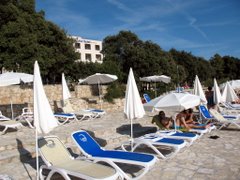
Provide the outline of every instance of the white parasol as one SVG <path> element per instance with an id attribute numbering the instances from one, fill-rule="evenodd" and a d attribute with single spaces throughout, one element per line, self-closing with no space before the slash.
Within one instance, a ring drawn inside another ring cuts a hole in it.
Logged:
<path id="1" fill-rule="evenodd" d="M 133 141 L 133 119 L 142 118 L 145 114 L 145 113 L 141 99 L 139 93 L 135 80 L 133 73 L 132 68 L 130 68 L 128 78 L 126 90 L 124 108 L 124 113 L 127 118 L 131 120 L 131 142 L 134 142 Z M 132 147 L 132 143 L 131 144 Z"/>
<path id="2" fill-rule="evenodd" d="M 37 172 L 37 178 L 38 176 L 38 164 L 39 166 L 38 159 L 38 143 L 37 141 L 38 137 L 38 133 L 48 133 L 54 128 L 59 125 L 58 124 L 57 119 L 55 118 L 50 105 L 49 103 L 43 87 L 42 80 L 40 74 L 39 66 L 37 60 L 34 65 L 34 125 L 36 129 L 36 134 L 35 138 L 36 138 L 36 154 Z"/>
<path id="3" fill-rule="evenodd" d="M 34 75 L 25 73 L 9 72 L 5 72 L 7 73 L 0 74 L 0 86 L 7 86 L 19 84 L 22 82 L 25 83 L 33 82 L 33 76 Z M 12 99 L 10 99 L 11 107 L 12 119 L 14 119 L 14 115 L 12 103 Z"/>
<path id="4" fill-rule="evenodd" d="M 214 79 L 214 85 L 213 89 L 214 97 L 213 98 L 214 104 L 219 104 L 222 100 L 221 92 L 220 91 L 219 87 L 215 78 Z"/>
<path id="5" fill-rule="evenodd" d="M 196 75 L 195 79 L 194 84 L 193 94 L 199 96 L 200 96 L 200 97 L 205 105 L 206 103 L 207 105 L 207 100 L 205 96 L 205 94 L 203 90 L 202 86 L 197 75 Z"/>
<path id="6" fill-rule="evenodd" d="M 240 80 L 230 80 L 232 81 L 228 81 L 230 85 L 233 89 L 240 89 Z M 226 85 L 226 83 L 221 84 L 219 87 L 221 88 L 219 89 L 224 89 L 224 88 Z"/>
<path id="7" fill-rule="evenodd" d="M 161 97 L 156 98 L 149 102 L 143 105 L 146 110 L 154 111 L 153 110 L 159 111 L 163 110 L 168 112 L 168 114 L 174 113 L 171 115 L 177 115 L 175 114 L 186 109 L 192 108 L 196 106 L 200 105 L 201 101 L 202 101 L 200 97 L 199 96 L 187 93 L 171 93 L 164 96 L 159 96 Z M 173 118 L 175 121 L 175 116 Z M 175 125 L 175 129 L 176 131 L 176 127 Z"/>
<path id="8" fill-rule="evenodd" d="M 222 96 L 222 101 L 225 102 L 232 102 L 238 99 L 238 97 L 233 89 L 228 82 L 227 82 L 223 91 Z"/>
<path id="9" fill-rule="evenodd" d="M 154 82 L 155 84 L 155 97 L 157 96 L 156 87 L 156 83 L 159 82 L 170 83 L 171 79 L 171 78 L 165 75 L 152 75 L 154 76 L 149 76 L 140 78 L 140 81 L 149 82 Z"/>
<path id="10" fill-rule="evenodd" d="M 24 83 L 33 82 L 33 75 L 24 73 L 10 72 L 5 72 L 7 73 L 0 74 L 0 86 L 7 86 L 16 84 L 20 84 L 22 82 Z"/>
<path id="11" fill-rule="evenodd" d="M 96 74 L 89 76 L 83 80 L 82 80 L 78 82 L 84 83 L 91 84 L 89 85 L 97 84 L 98 86 L 99 93 L 99 97 L 101 105 L 101 110 L 102 108 L 102 102 L 100 89 L 100 85 L 103 84 L 109 83 L 114 81 L 118 79 L 119 78 L 115 75 L 107 74 L 96 73 Z"/>
<path id="12" fill-rule="evenodd" d="M 71 96 L 69 89 L 67 85 L 64 73 L 62 73 L 62 91 L 63 105 L 67 99 L 68 100 Z"/>

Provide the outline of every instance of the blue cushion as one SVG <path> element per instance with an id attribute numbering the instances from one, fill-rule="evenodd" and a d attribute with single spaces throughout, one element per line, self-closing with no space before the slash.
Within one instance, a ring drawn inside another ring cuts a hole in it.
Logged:
<path id="1" fill-rule="evenodd" d="M 95 109 L 90 109 L 90 111 L 95 112 L 99 112 L 100 113 L 105 112 L 103 110 Z"/>
<path id="2" fill-rule="evenodd" d="M 143 96 L 146 102 L 150 102 L 151 100 L 151 99 L 148 94 L 143 94 Z"/>
<path id="3" fill-rule="evenodd" d="M 111 158 L 118 159 L 131 160 L 143 162 L 151 162 L 149 161 L 153 160 L 154 156 L 150 155 L 137 153 L 133 152 L 121 151 L 108 150 L 104 150 L 104 151 L 99 152 L 93 155 L 93 156 L 98 157 Z"/>
<path id="4" fill-rule="evenodd" d="M 156 142 L 167 143 L 168 143 L 176 145 L 180 145 L 184 143 L 184 140 L 178 139 L 164 138 L 159 140 Z"/>
<path id="5" fill-rule="evenodd" d="M 183 133 L 177 132 L 173 134 L 170 136 L 175 136 L 188 137 L 196 137 L 196 134 L 192 133 Z"/>
<path id="6" fill-rule="evenodd" d="M 229 119 L 237 119 L 237 117 L 235 116 L 227 115 L 223 115 L 224 118 Z"/>
<path id="7" fill-rule="evenodd" d="M 206 118 L 210 119 L 213 118 L 211 114 L 209 113 L 208 109 L 204 106 L 199 106 L 200 111 L 201 111 L 203 116 Z"/>
<path id="8" fill-rule="evenodd" d="M 54 113 L 54 115 L 65 116 L 71 117 L 75 115 L 74 114 L 68 113 Z"/>

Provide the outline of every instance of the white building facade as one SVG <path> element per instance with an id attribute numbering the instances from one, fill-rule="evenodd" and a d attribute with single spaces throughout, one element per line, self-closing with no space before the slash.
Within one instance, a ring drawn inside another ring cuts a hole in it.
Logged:
<path id="1" fill-rule="evenodd" d="M 103 55 L 101 54 L 102 46 L 102 41 L 86 39 L 81 38 L 83 37 L 75 36 L 70 36 L 75 40 L 74 45 L 75 51 L 79 53 L 80 54 L 79 59 L 75 60 L 78 61 L 87 62 L 91 62 L 96 63 L 94 62 L 101 63 L 103 62 Z"/>

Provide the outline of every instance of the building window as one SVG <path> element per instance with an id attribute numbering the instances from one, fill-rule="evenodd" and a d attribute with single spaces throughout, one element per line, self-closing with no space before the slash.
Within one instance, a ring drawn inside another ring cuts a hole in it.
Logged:
<path id="1" fill-rule="evenodd" d="M 91 54 L 85 54 L 85 59 L 89 61 L 93 60 L 92 59 Z"/>
<path id="2" fill-rule="evenodd" d="M 80 49 L 81 48 L 81 44 L 79 43 L 75 43 L 75 47 L 76 49 Z"/>
<path id="3" fill-rule="evenodd" d="M 90 50 L 91 49 L 91 45 L 89 44 L 85 44 L 85 49 L 86 49 Z"/>
<path id="4" fill-rule="evenodd" d="M 96 55 L 96 60 L 99 61 L 103 60 L 101 59 L 101 55 L 99 54 Z"/>
<path id="5" fill-rule="evenodd" d="M 99 45 L 95 45 L 95 50 L 100 50 L 100 46 Z"/>

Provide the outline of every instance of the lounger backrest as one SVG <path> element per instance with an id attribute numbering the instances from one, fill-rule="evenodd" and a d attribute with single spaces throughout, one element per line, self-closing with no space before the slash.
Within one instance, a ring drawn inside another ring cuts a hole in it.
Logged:
<path id="1" fill-rule="evenodd" d="M 54 137 L 44 137 L 39 139 L 38 142 L 38 148 L 41 155 L 46 164 L 57 165 L 55 164 L 60 164 L 72 158 L 70 154 L 66 148 L 62 143 L 57 137 L 53 136 Z"/>
<path id="2" fill-rule="evenodd" d="M 218 111 L 214 109 L 210 109 L 210 112 L 214 117 L 215 118 L 219 121 L 222 122 L 224 122 L 229 121 L 225 119 L 221 114 L 217 112 Z"/>
<path id="3" fill-rule="evenodd" d="M 85 131 L 77 131 L 79 132 L 74 132 L 72 135 L 72 136 L 74 140 L 79 146 L 81 150 L 85 152 L 85 154 L 89 155 L 93 155 L 100 154 L 98 153 L 102 151 L 102 150 L 99 144 Z"/>
<path id="4" fill-rule="evenodd" d="M 151 99 L 148 94 L 143 94 L 143 96 L 146 102 L 150 102 L 151 100 Z"/>
<path id="5" fill-rule="evenodd" d="M 207 108 L 205 107 L 207 106 L 201 105 L 199 106 L 199 110 L 204 117 L 205 118 L 207 119 L 212 118 L 212 117 Z"/>

